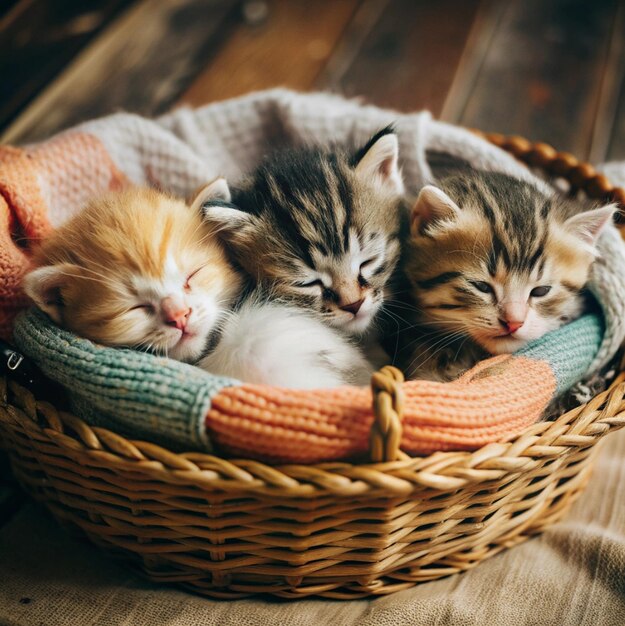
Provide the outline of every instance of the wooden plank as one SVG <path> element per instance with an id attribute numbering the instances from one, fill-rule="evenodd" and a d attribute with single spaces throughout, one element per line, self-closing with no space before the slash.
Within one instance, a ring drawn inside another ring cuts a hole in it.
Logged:
<path id="1" fill-rule="evenodd" d="M 68 2 L 61 0 L 49 0 L 45 2 L 35 2 L 31 0 L 21 0 L 0 22 L 0 76 L 0 128 L 4 127 L 24 106 L 34 96 L 55 76 L 61 71 L 80 49 L 112 19 L 124 6 L 129 4 L 129 0 L 94 0 L 90 3 Z"/>
<path id="2" fill-rule="evenodd" d="M 604 69 L 608 56 L 611 31 L 617 9 L 617 0 L 599 0 L 590 4 L 582 0 L 528 0 L 505 4 L 503 14 L 475 79 L 471 85 L 464 109 L 460 112 L 458 121 L 465 125 L 506 133 L 520 134 L 534 140 L 541 140 L 585 158 L 589 155 L 595 119 L 599 105 Z"/>
<path id="3" fill-rule="evenodd" d="M 390 2 L 369 3 L 368 10 L 370 14 L 380 13 L 375 24 L 364 18 L 353 25 L 352 30 L 367 28 L 368 32 L 362 38 L 353 33 L 348 33 L 348 40 L 341 50 L 337 51 L 338 61 L 331 61 L 320 86 L 331 88 L 348 96 L 361 96 L 378 105 L 405 111 L 427 108 L 439 115 L 452 82 L 480 0 L 394 0 Z M 351 59 L 347 64 L 340 57 Z"/>
<path id="4" fill-rule="evenodd" d="M 468 36 L 463 53 L 460 59 L 454 79 L 446 96 L 440 116 L 442 120 L 452 123 L 459 123 L 468 101 L 487 53 L 489 49 L 508 1 L 492 0 L 481 0 Z"/>
<path id="5" fill-rule="evenodd" d="M 141 0 L 117 19 L 81 53 L 60 77 L 44 91 L 8 129 L 1 139 L 5 142 L 20 142 L 38 139 L 83 120 L 110 113 L 121 108 L 147 115 L 157 114 L 167 109 L 179 96 L 206 63 L 239 14 L 237 0 Z"/>
<path id="6" fill-rule="evenodd" d="M 311 88 L 358 6 L 359 0 L 274 0 L 268 3 L 268 14 L 261 24 L 242 24 L 227 41 L 216 57 L 182 97 L 182 102 L 196 106 L 213 101 L 241 95 L 250 91 L 277 86 L 284 86 L 302 90 Z"/>
<path id="7" fill-rule="evenodd" d="M 607 160 L 625 160 L 625 0 L 620 0 L 618 13 L 614 24 L 610 60 L 606 73 L 605 85 L 600 116 L 597 123 L 593 140 L 592 160 L 596 162 Z"/>
<path id="8" fill-rule="evenodd" d="M 388 9 L 393 0 L 362 0 L 334 51 L 323 69 L 315 81 L 317 88 L 335 91 L 340 91 L 339 81 L 346 73 L 355 61 L 366 39 L 379 21 L 383 12 Z"/>

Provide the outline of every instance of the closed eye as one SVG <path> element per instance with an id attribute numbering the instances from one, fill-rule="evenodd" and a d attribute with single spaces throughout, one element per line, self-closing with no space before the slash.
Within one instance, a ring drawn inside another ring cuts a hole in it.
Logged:
<path id="1" fill-rule="evenodd" d="M 189 284 L 191 280 L 191 279 L 202 270 L 205 266 L 204 265 L 198 268 L 190 274 L 187 277 L 184 287 L 187 289 L 191 286 Z"/>
<path id="2" fill-rule="evenodd" d="M 314 287 L 318 286 L 323 287 L 323 283 L 320 279 L 316 279 L 305 283 L 296 283 L 294 286 L 301 288 L 305 288 Z"/>
<path id="3" fill-rule="evenodd" d="M 137 310 L 146 310 L 144 311 L 149 312 L 153 311 L 153 307 L 151 304 L 147 303 L 141 303 L 143 304 L 138 304 L 134 306 L 129 309 L 130 311 Z"/>
<path id="4" fill-rule="evenodd" d="M 373 263 L 376 259 L 377 258 L 372 258 L 365 261 L 360 264 L 360 271 L 361 271 L 366 267 Z"/>

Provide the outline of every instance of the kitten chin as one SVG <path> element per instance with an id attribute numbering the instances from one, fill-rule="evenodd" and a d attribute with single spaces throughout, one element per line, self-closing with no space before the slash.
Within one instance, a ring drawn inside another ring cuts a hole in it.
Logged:
<path id="1" fill-rule="evenodd" d="M 603 229 L 610 225 L 616 207 L 586 208 L 555 193 L 547 194 L 531 184 L 502 174 L 477 172 L 443 179 L 438 186 L 426 186 L 420 193 L 411 212 L 410 236 L 406 246 L 405 267 L 407 298 L 397 305 L 396 314 L 404 318 L 403 328 L 393 338 L 401 347 L 399 361 L 411 376 L 449 379 L 487 355 L 510 353 L 581 315 L 585 307 L 584 290 L 592 264 L 597 255 L 596 242 Z"/>

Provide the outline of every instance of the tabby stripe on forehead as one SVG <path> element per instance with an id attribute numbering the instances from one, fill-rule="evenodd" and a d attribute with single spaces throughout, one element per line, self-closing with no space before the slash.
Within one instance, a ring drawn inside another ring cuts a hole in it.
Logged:
<path id="1" fill-rule="evenodd" d="M 509 270 L 512 266 L 512 261 L 509 252 L 507 248 L 497 233 L 493 230 L 492 241 L 492 251 L 494 258 L 494 272 L 490 272 L 494 275 L 496 271 L 496 265 L 497 259 L 502 258 L 505 267 Z M 490 260 L 489 262 L 489 270 L 490 268 Z"/>
<path id="2" fill-rule="evenodd" d="M 509 269 L 511 265 L 511 260 L 507 250 L 500 237 L 495 229 L 497 223 L 497 219 L 495 214 L 495 210 L 488 204 L 484 198 L 481 198 L 481 205 L 487 219 L 491 225 L 493 230 L 492 235 L 492 249 L 488 259 L 488 271 L 493 277 L 496 273 L 497 269 L 497 260 L 501 257 L 503 257 L 504 265 Z"/>
<path id="3" fill-rule="evenodd" d="M 309 243 L 311 247 L 316 249 L 319 253 L 325 257 L 327 257 L 330 255 L 330 251 L 328 247 L 322 242 L 320 241 L 311 241 Z"/>
<path id="4" fill-rule="evenodd" d="M 265 199 L 270 205 L 279 206 L 288 206 L 293 194 L 293 189 L 290 181 L 287 177 L 283 177 L 279 180 L 277 176 L 271 172 L 267 172 L 263 175 L 257 177 L 256 186 L 256 195 L 258 199 Z"/>
<path id="5" fill-rule="evenodd" d="M 541 267 L 538 273 L 542 274 L 542 267 L 544 264 L 544 260 L 542 260 L 543 253 L 546 245 L 547 233 L 545 233 L 537 245 L 536 252 L 530 257 L 526 258 L 523 264 L 523 268 L 530 272 L 534 268 L 538 261 L 541 260 Z"/>
<path id="6" fill-rule="evenodd" d="M 497 261 L 500 257 L 508 270 L 520 264 L 524 254 L 517 244 L 521 244 L 522 240 L 515 220 L 505 220 L 497 201 L 497 189 L 483 189 L 481 193 L 476 185 L 476 192 L 480 198 L 480 202 L 485 215 L 491 225 L 493 231 L 492 236 L 493 250 L 488 261 L 488 270 L 493 277 L 497 270 Z"/>
<path id="7" fill-rule="evenodd" d="M 324 256 L 329 256 L 332 252 L 341 251 L 342 245 L 341 229 L 338 223 L 340 217 L 333 207 L 334 203 L 330 191 L 333 185 L 333 172 L 325 164 L 314 161 L 310 161 L 308 170 L 299 173 L 307 180 L 302 181 L 301 187 L 311 186 L 314 190 L 314 194 L 305 194 L 295 193 L 293 199 L 293 208 L 297 209 L 297 219 L 299 223 L 300 236 L 306 241 L 305 231 L 309 234 L 307 245 L 309 251 L 314 247 L 320 251 L 325 248 Z M 318 237 L 312 242 L 310 232 L 314 232 Z"/>
<path id="8" fill-rule="evenodd" d="M 417 285 L 423 289 L 430 289 L 437 286 L 444 284 L 462 275 L 460 272 L 446 272 L 430 278 L 421 281 L 417 281 Z"/>
<path id="9" fill-rule="evenodd" d="M 296 194 L 294 194 L 288 177 L 277 177 L 267 172 L 266 177 L 259 177 L 257 184 L 257 198 L 263 200 L 264 209 L 275 215 L 279 222 L 279 226 L 276 230 L 284 230 L 292 242 L 296 244 L 303 260 L 311 267 L 315 267 L 310 252 L 312 243 L 303 236 L 301 230 L 303 221 L 307 212 L 307 208 L 301 204 L 296 202 Z M 282 204 L 279 198 L 291 200 L 291 204 Z"/>
<path id="10" fill-rule="evenodd" d="M 492 246 L 490 251 L 488 255 L 487 262 L 487 268 L 489 273 L 493 278 L 496 274 L 497 270 L 497 258 L 495 253 L 494 246 Z"/>
<path id="11" fill-rule="evenodd" d="M 320 194 L 316 202 L 323 203 L 323 207 L 310 206 L 310 214 L 312 219 L 318 224 L 319 228 L 326 226 L 323 237 L 328 243 L 331 250 L 335 252 L 339 251 L 343 252 L 348 249 L 345 243 L 346 239 L 345 229 L 347 228 L 347 219 L 344 220 L 342 225 L 339 225 L 339 215 L 333 203 L 331 189 L 332 188 L 331 173 L 327 168 L 322 168 L 320 173 L 322 177 L 325 173 L 325 180 L 322 178 L 318 183 L 320 189 L 327 185 L 328 193 Z M 342 232 L 342 236 L 338 235 Z"/>
<path id="12" fill-rule="evenodd" d="M 353 194 L 344 176 L 338 175 L 336 177 L 339 200 L 344 208 L 345 217 L 342 230 L 343 236 L 343 253 L 349 249 L 349 233 L 352 222 L 353 210 Z M 360 241 L 361 248 L 364 242 Z"/>
<path id="13" fill-rule="evenodd" d="M 279 220 L 279 227 L 276 225 L 276 231 L 284 230 L 291 242 L 296 245 L 302 258 L 310 267 L 314 267 L 314 265 L 310 251 L 312 246 L 309 241 L 302 235 L 295 211 L 291 211 L 287 209 L 277 210 L 274 208 L 273 212 Z"/>

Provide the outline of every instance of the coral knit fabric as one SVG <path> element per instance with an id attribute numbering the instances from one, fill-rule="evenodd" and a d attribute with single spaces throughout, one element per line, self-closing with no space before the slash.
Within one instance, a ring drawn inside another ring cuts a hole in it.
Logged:
<path id="1" fill-rule="evenodd" d="M 323 394 L 262 387 L 245 386 L 224 388 L 213 400 L 207 419 L 207 426 L 215 444 L 232 455 L 258 458 L 270 462 L 311 463 L 326 460 L 352 458 L 365 455 L 369 448 L 369 436 L 373 420 L 371 391 L 367 388 L 325 390 Z M 474 449 L 491 442 L 507 440 L 537 420 L 552 397 L 556 387 L 555 377 L 548 363 L 527 358 L 501 356 L 484 362 L 456 381 L 446 384 L 427 381 L 413 381 L 404 384 L 405 404 L 401 449 L 413 455 L 426 455 L 436 451 Z M 482 370 L 499 366 L 494 374 L 481 377 Z M 532 389 L 532 394 L 527 394 L 528 387 Z"/>
<path id="2" fill-rule="evenodd" d="M 38 190 L 36 173 L 24 151 L 16 148 L 2 147 L 0 153 L 0 337 L 8 340 L 11 335 L 11 322 L 18 311 L 27 304 L 20 290 L 20 279 L 29 267 L 29 259 L 22 246 L 22 239 L 37 240 L 50 231 L 45 205 Z"/>
<path id="3" fill-rule="evenodd" d="M 20 280 L 30 266 L 29 251 L 42 238 L 71 215 L 67 208 L 82 205 L 94 195 L 105 190 L 118 188 L 126 182 L 126 178 L 116 167 L 102 143 L 93 135 L 77 132 L 67 132 L 45 143 L 22 149 L 0 145 L 0 337 L 9 341 L 12 331 L 12 322 L 15 316 L 27 303 L 20 289 Z"/>

